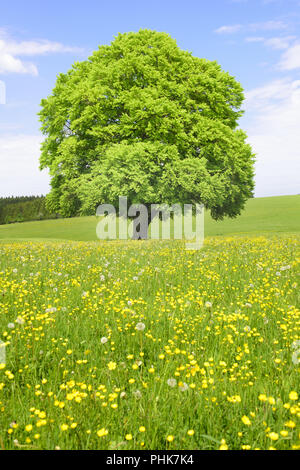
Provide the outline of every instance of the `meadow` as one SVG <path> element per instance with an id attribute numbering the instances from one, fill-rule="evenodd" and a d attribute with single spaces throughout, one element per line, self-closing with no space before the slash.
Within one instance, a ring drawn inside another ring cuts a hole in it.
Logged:
<path id="1" fill-rule="evenodd" d="M 205 236 L 242 235 L 254 234 L 300 233 L 300 195 L 293 196 L 285 196 L 261 198 L 256 198 L 248 200 L 246 207 L 240 216 L 235 219 L 226 218 L 221 221 L 216 221 L 212 219 L 208 211 L 205 212 Z M 53 240 L 96 241 L 96 228 L 99 218 L 95 216 L 77 217 L 67 219 L 63 219 L 36 221 L 4 225 L 0 225 L 0 241 L 8 239 L 14 240 L 25 239 L 30 240 L 34 239 Z"/>
<path id="2" fill-rule="evenodd" d="M 282 233 L 245 234 L 208 237 L 200 251 L 186 251 L 182 241 L 63 241 L 13 240 L 15 226 L 1 227 L 0 232 L 10 229 L 6 239 L 0 244 L 0 339 L 5 343 L 6 364 L 0 365 L 0 448 L 5 449 L 211 449 L 300 449 L 300 410 L 299 387 L 300 352 L 299 265 L 300 260 L 298 218 L 280 218 L 277 213 L 277 223 L 283 227 Z M 273 224 L 265 218 L 262 232 Z M 51 235 L 56 239 L 60 238 L 59 229 Z M 38 224 L 59 223 L 59 219 Z"/>

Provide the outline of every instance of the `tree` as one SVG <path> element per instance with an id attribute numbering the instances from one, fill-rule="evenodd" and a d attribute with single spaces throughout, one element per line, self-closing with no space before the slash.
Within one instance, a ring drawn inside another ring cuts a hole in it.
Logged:
<path id="1" fill-rule="evenodd" d="M 40 119 L 42 123 L 42 131 L 46 136 L 41 148 L 40 168 L 49 168 L 51 177 L 51 191 L 47 197 L 47 208 L 64 216 L 80 214 L 94 214 L 99 204 L 108 203 L 118 207 L 118 196 L 127 196 L 129 204 L 138 203 L 147 205 L 165 203 L 203 203 L 215 219 L 237 216 L 242 210 L 247 199 L 253 196 L 254 156 L 250 147 L 246 142 L 246 134 L 238 128 L 238 120 L 242 114 L 241 107 L 244 98 L 242 86 L 231 76 L 223 71 L 218 63 L 195 57 L 189 52 L 181 50 L 168 34 L 147 30 L 141 30 L 136 33 L 132 32 L 118 35 L 110 45 L 101 46 L 88 60 L 75 63 L 70 71 L 59 75 L 53 93 L 41 102 Z"/>

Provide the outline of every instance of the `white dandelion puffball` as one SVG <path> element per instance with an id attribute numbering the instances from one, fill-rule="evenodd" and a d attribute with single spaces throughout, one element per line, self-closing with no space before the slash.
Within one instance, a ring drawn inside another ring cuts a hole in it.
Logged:
<path id="1" fill-rule="evenodd" d="M 145 324 L 141 322 L 140 322 L 136 324 L 136 329 L 139 331 L 143 331 L 145 328 Z"/>
<path id="2" fill-rule="evenodd" d="M 136 397 L 134 398 L 140 399 L 142 396 L 142 392 L 141 394 L 140 390 L 137 390 L 133 392 L 133 395 Z"/>
<path id="3" fill-rule="evenodd" d="M 176 386 L 177 384 L 177 380 L 173 378 L 171 378 L 167 380 L 167 382 L 168 386 L 172 387 L 172 388 Z"/>
<path id="4" fill-rule="evenodd" d="M 188 386 L 185 382 L 180 386 L 179 387 L 180 391 L 184 392 L 184 391 L 188 390 L 189 387 Z"/>

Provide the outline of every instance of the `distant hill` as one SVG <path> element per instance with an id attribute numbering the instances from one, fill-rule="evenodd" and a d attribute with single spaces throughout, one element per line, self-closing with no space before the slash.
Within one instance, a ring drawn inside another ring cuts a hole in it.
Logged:
<path id="1" fill-rule="evenodd" d="M 241 216 L 234 219 L 227 219 L 217 222 L 212 220 L 207 211 L 205 218 L 205 236 L 213 236 L 233 234 L 292 233 L 300 232 L 300 195 L 293 196 L 285 196 L 262 198 L 253 198 L 248 201 L 246 207 Z M 98 219 L 94 216 L 65 219 L 47 220 L 5 225 L 0 226 L 0 239 L 59 239 L 85 241 L 96 240 L 96 227 Z"/>

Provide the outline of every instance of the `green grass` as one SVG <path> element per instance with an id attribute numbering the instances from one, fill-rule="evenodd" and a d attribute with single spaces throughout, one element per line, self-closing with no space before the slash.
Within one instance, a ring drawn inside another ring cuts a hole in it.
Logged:
<path id="1" fill-rule="evenodd" d="M 0 446 L 4 449 L 172 449 L 270 449 L 299 449 L 299 341 L 300 337 L 299 282 L 299 237 L 251 237 L 209 237 L 201 251 L 187 252 L 181 242 L 17 242 L 0 244 L 0 337 L 6 344 L 6 367 L 0 366 Z"/>
<path id="2" fill-rule="evenodd" d="M 211 219 L 210 215 L 207 213 L 205 217 L 205 236 L 227 235 L 231 234 L 262 233 L 295 233 L 300 231 L 300 195 L 295 196 L 286 196 L 266 198 L 257 198 L 249 200 L 242 215 L 234 219 L 227 219 L 217 222 Z M 88 217 L 32 222 L 0 226 L 0 239 L 59 239 L 85 241 L 89 241 L 96 240 L 96 233 L 97 217 Z"/>
<path id="3" fill-rule="evenodd" d="M 299 398 L 300 320 L 299 275 L 300 251 L 300 195 L 249 200 L 244 214 L 237 219 L 214 222 L 206 215 L 204 248 L 197 251 L 186 251 L 183 241 L 98 241 L 95 236 L 97 217 L 91 217 L 24 223 L 0 227 L 0 340 L 5 343 L 6 365 L 0 365 L 0 448 L 5 449 L 107 449 L 115 450 L 154 449 L 300 449 L 300 402 Z"/>

